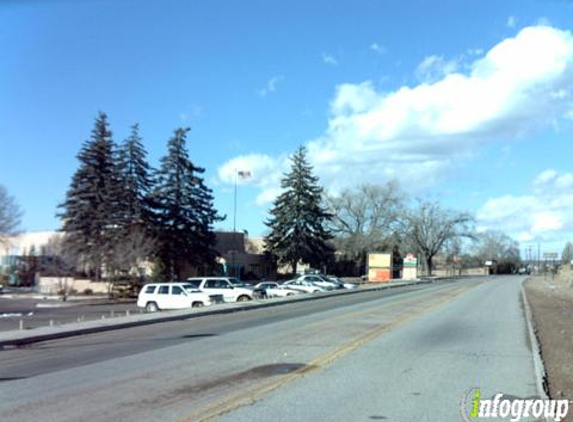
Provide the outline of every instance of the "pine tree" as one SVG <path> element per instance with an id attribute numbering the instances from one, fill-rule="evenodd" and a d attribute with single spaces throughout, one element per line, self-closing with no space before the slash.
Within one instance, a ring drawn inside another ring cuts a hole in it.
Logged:
<path id="1" fill-rule="evenodd" d="M 147 160 L 147 153 L 142 143 L 142 139 L 139 133 L 139 124 L 134 124 L 131 128 L 131 132 L 117 150 L 117 172 L 116 176 L 121 190 L 120 201 L 118 201 L 117 229 L 112 256 L 109 263 L 109 271 L 115 275 L 120 274 L 126 275 L 133 274 L 133 270 L 137 268 L 142 261 L 151 258 L 155 252 L 156 243 L 153 234 L 153 219 L 150 201 L 150 192 L 152 187 L 151 170 Z"/>
<path id="2" fill-rule="evenodd" d="M 117 169 L 114 157 L 114 145 L 106 114 L 101 111 L 96 119 L 90 140 L 84 142 L 82 148 L 77 157 L 80 164 L 73 177 L 64 202 L 58 207 L 62 210 L 58 215 L 62 220 L 62 229 L 65 233 L 64 246 L 68 253 L 79 257 L 84 265 L 95 274 L 95 279 L 99 280 L 101 270 L 113 253 L 113 245 L 114 239 L 117 234 L 119 201 L 120 195 L 117 174 Z"/>
<path id="3" fill-rule="evenodd" d="M 333 237 L 324 225 L 332 216 L 321 206 L 323 189 L 319 186 L 317 177 L 313 175 L 312 168 L 307 161 L 305 147 L 300 147 L 291 158 L 292 164 L 291 171 L 281 180 L 281 187 L 285 190 L 275 201 L 273 207 L 270 211 L 271 217 L 265 224 L 271 229 L 265 240 L 267 250 L 275 256 L 282 265 L 291 265 L 293 273 L 296 273 L 296 268 L 299 261 L 316 267 L 326 263 L 333 252 L 327 242 Z"/>
<path id="4" fill-rule="evenodd" d="M 121 145 L 118 152 L 118 173 L 122 187 L 121 216 L 120 215 L 122 229 L 127 234 L 133 230 L 147 227 L 150 221 L 149 196 L 152 186 L 152 182 L 150 174 L 150 167 L 147 161 L 147 153 L 142 143 L 142 139 L 139 133 L 139 124 L 134 124 L 131 129 L 131 134 Z"/>
<path id="5" fill-rule="evenodd" d="M 179 128 L 174 131 L 174 136 L 168 141 L 168 154 L 161 159 L 160 168 L 157 173 L 156 185 L 152 195 L 156 217 L 156 230 L 159 242 L 158 255 L 160 266 L 165 272 L 164 277 L 168 279 L 177 279 L 181 277 L 184 265 L 188 264 L 198 267 L 212 264 L 215 257 L 214 247 L 215 243 L 215 236 L 212 227 L 213 223 L 222 219 L 214 209 L 212 192 L 204 183 L 203 179 L 200 175 L 204 173 L 204 169 L 196 166 L 190 161 L 186 147 L 186 138 L 189 128 Z"/>

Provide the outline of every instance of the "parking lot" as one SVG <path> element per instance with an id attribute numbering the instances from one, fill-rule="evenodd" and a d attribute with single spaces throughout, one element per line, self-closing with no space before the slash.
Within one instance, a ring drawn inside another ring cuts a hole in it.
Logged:
<path id="1" fill-rule="evenodd" d="M 27 329 L 57 325 L 86 320 L 95 320 L 105 318 L 114 318 L 144 311 L 136 307 L 135 300 L 116 303 L 104 299 L 99 301 L 65 302 L 54 300 L 47 300 L 27 298 L 8 298 L 0 296 L 0 331 L 19 330 L 22 320 L 23 329 Z"/>

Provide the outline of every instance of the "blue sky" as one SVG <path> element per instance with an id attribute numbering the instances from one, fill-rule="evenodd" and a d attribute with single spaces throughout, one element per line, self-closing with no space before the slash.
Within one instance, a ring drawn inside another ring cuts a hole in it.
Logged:
<path id="1" fill-rule="evenodd" d="M 232 228 L 232 171 L 236 168 L 253 171 L 254 178 L 239 185 L 238 227 L 256 236 L 264 233 L 263 221 L 290 153 L 299 145 L 308 145 L 311 160 L 327 189 L 333 192 L 362 183 L 380 183 L 395 177 L 411 195 L 436 199 L 451 207 L 475 212 L 480 229 L 500 228 L 521 241 L 523 247 L 542 241 L 546 249 L 560 249 L 564 241 L 573 239 L 573 96 L 573 1 L 447 1 L 266 1 L 26 0 L 0 2 L 0 152 L 0 182 L 17 198 L 25 212 L 24 230 L 57 229 L 56 205 L 61 202 L 77 164 L 75 157 L 99 110 L 107 112 L 116 141 L 123 140 L 132 124 L 139 121 L 152 166 L 156 165 L 174 128 L 190 125 L 189 150 L 194 163 L 207 168 L 206 179 L 215 192 L 217 208 L 229 217 L 220 228 Z"/>

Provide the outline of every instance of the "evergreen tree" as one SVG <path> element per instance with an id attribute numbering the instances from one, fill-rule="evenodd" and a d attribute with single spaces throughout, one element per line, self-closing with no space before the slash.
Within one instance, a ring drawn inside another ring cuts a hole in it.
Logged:
<path id="1" fill-rule="evenodd" d="M 96 119 L 90 140 L 84 142 L 82 148 L 77 157 L 80 164 L 73 177 L 64 202 L 58 207 L 62 210 L 58 214 L 63 224 L 62 229 L 65 233 L 64 248 L 71 254 L 80 258 L 84 265 L 95 274 L 96 281 L 100 278 L 101 267 L 106 264 L 113 253 L 113 243 L 117 233 L 119 210 L 120 187 L 118 183 L 117 170 L 114 158 L 114 145 L 111 132 L 108 127 L 107 115 L 101 111 Z"/>
<path id="2" fill-rule="evenodd" d="M 270 210 L 271 218 L 265 223 L 271 230 L 265 241 L 267 250 L 275 256 L 280 264 L 292 266 L 292 272 L 296 272 L 297 263 L 301 261 L 316 267 L 326 263 L 334 250 L 326 243 L 333 237 L 325 225 L 332 216 L 321 206 L 323 189 L 318 185 L 318 178 L 312 174 L 312 168 L 307 161 L 305 147 L 300 147 L 291 158 L 292 164 L 290 173 L 286 174 L 280 183 L 284 191 L 274 202 L 274 207 Z"/>
<path id="3" fill-rule="evenodd" d="M 160 263 L 159 267 L 165 272 L 164 279 L 177 279 L 181 277 L 184 264 L 194 265 L 198 267 L 212 264 L 215 257 L 214 247 L 215 243 L 215 237 L 212 226 L 215 221 L 223 220 L 214 209 L 212 191 L 206 186 L 201 176 L 204 172 L 203 168 L 197 167 L 190 161 L 186 147 L 186 138 L 189 128 L 179 128 L 174 131 L 174 136 L 168 141 L 168 154 L 161 159 L 160 168 L 157 173 L 156 184 L 152 197 L 156 219 L 156 230 L 159 243 L 158 256 Z"/>
<path id="4" fill-rule="evenodd" d="M 142 139 L 139 134 L 139 124 L 132 125 L 130 136 L 123 143 L 120 147 L 118 153 L 118 173 L 122 189 L 121 214 L 120 218 L 123 231 L 127 234 L 133 230 L 148 227 L 150 220 L 149 196 L 152 185 L 150 174 L 150 167 L 147 161 L 147 153 L 142 143 Z"/>

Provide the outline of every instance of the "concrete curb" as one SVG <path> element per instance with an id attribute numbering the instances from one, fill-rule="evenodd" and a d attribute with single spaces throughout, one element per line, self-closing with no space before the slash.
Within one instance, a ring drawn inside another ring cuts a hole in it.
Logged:
<path id="1" fill-rule="evenodd" d="M 31 331 L 7 331 L 0 334 L 0 348 L 16 347 L 40 342 L 65 338 L 82 335 L 155 324 L 201 317 L 208 315 L 225 314 L 256 309 L 260 309 L 300 302 L 326 299 L 345 295 L 358 294 L 401 287 L 412 286 L 429 283 L 421 280 L 412 282 L 391 283 L 365 287 L 354 290 L 344 290 L 325 293 L 276 299 L 260 302 L 256 301 L 221 305 L 214 305 L 208 309 L 204 308 L 178 311 L 171 311 L 167 314 L 156 313 L 118 317 L 113 320 L 100 320 L 66 324 L 65 326 L 36 328 Z M 117 321 L 121 317 L 122 321 Z"/>
<path id="2" fill-rule="evenodd" d="M 524 307 L 524 311 L 526 319 L 526 323 L 530 341 L 533 356 L 533 360 L 536 380 L 536 385 L 540 398 L 547 400 L 549 399 L 547 388 L 547 376 L 542 358 L 539 341 L 536 333 L 535 326 L 530 306 L 527 297 L 524 286 L 526 279 L 521 285 L 521 290 Z M 554 422 L 554 417 L 542 418 L 548 422 Z"/>

